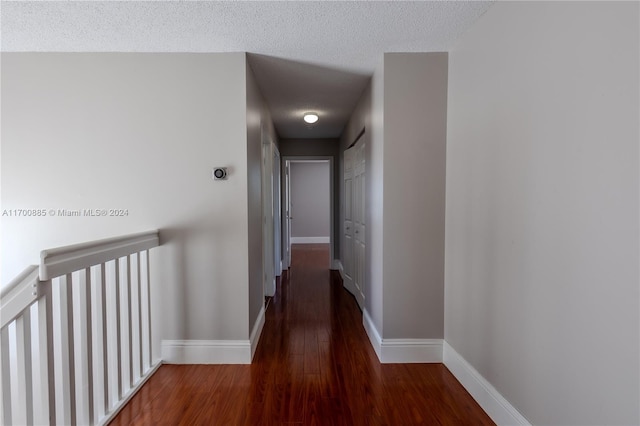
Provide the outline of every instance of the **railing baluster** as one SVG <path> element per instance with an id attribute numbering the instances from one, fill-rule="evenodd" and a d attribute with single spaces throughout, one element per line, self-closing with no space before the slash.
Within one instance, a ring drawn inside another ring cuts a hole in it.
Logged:
<path id="1" fill-rule="evenodd" d="M 94 401 L 93 370 L 93 338 L 92 334 L 93 330 L 92 319 L 92 284 L 90 267 L 83 270 L 79 272 L 80 295 L 84 294 L 84 298 L 80 297 L 82 302 L 80 306 L 82 311 L 81 338 L 81 349 L 85 349 L 82 354 L 83 384 L 84 389 L 83 394 L 86 398 L 86 413 L 89 425 L 95 424 Z"/>
<path id="2" fill-rule="evenodd" d="M 131 290 L 132 286 L 131 259 L 131 255 L 126 256 L 127 274 L 126 290 L 127 300 L 127 323 L 128 345 L 128 389 L 133 387 L 133 340 L 132 309 L 132 294 Z"/>
<path id="3" fill-rule="evenodd" d="M 70 273 L 66 275 L 66 280 L 65 284 L 66 288 L 67 309 L 67 347 L 69 359 L 68 363 L 70 414 L 71 415 L 70 422 L 71 425 L 77 425 L 77 407 L 76 384 L 76 377 L 75 342 L 74 322 L 73 303 L 73 285 L 72 274 Z"/>
<path id="4" fill-rule="evenodd" d="M 60 316 L 59 332 L 61 336 L 59 340 L 60 344 L 59 350 L 61 363 L 60 364 L 60 376 L 59 378 L 60 394 L 62 398 L 61 405 L 62 410 L 60 414 L 61 418 L 56 423 L 75 425 L 77 424 L 76 410 L 75 369 L 74 340 L 73 317 L 73 295 L 71 273 L 59 277 L 56 281 L 58 282 L 59 306 L 58 312 Z"/>
<path id="5" fill-rule="evenodd" d="M 137 309 L 138 313 L 138 351 L 139 349 L 138 359 L 139 363 L 138 364 L 139 372 L 137 378 L 141 378 L 144 374 L 143 357 L 143 336 L 142 313 L 142 304 L 141 277 L 142 273 L 141 272 L 142 266 L 140 253 L 136 253 L 137 267 L 137 299 L 138 305 Z"/>
<path id="6" fill-rule="evenodd" d="M 9 327 L 7 326 L 2 329 L 0 335 L 0 347 L 2 375 L 2 394 L 3 424 L 8 425 L 13 424 L 12 415 L 12 409 L 11 400 L 12 396 L 11 387 L 11 375 L 10 354 L 10 350 Z"/>
<path id="7" fill-rule="evenodd" d="M 109 410 L 110 407 L 109 402 L 109 378 L 108 355 L 108 347 L 107 320 L 107 293 L 106 270 L 106 264 L 102 263 L 99 267 L 98 281 L 101 295 L 101 311 L 102 319 L 101 323 L 102 331 L 102 356 L 103 378 L 103 410 L 102 414 L 106 414 Z"/>
<path id="8" fill-rule="evenodd" d="M 122 399 L 123 394 L 122 381 L 122 355 L 121 332 L 121 320 L 120 297 L 120 264 L 119 259 L 115 259 L 115 302 L 116 310 L 115 308 L 116 324 L 116 351 L 117 373 L 117 394 L 118 400 Z"/>
<path id="9" fill-rule="evenodd" d="M 41 378 L 40 387 L 40 399 L 39 404 L 40 414 L 40 418 L 35 421 L 41 424 L 54 424 L 56 415 L 55 406 L 55 386 L 54 373 L 53 328 L 52 287 L 50 280 L 39 284 L 39 293 L 40 298 L 37 304 L 38 312 L 38 328 L 39 366 Z"/>
<path id="10" fill-rule="evenodd" d="M 15 321 L 16 327 L 16 367 L 15 372 L 17 379 L 17 401 L 14 401 L 14 405 L 18 408 L 14 414 L 14 424 L 33 424 L 33 402 L 31 336 L 31 311 L 28 307 Z"/>
<path id="11" fill-rule="evenodd" d="M 145 257 L 146 284 L 147 294 L 147 319 L 148 323 L 147 327 L 148 335 L 148 368 L 150 369 L 153 364 L 152 334 L 151 300 L 150 265 L 149 250 L 145 250 Z"/>

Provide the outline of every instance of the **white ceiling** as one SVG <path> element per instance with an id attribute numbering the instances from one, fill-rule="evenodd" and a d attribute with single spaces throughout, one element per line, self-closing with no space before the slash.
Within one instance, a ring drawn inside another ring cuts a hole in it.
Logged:
<path id="1" fill-rule="evenodd" d="M 116 2 L 91 1 L 73 2 L 1 2 L 1 51 L 132 52 L 250 52 L 250 64 L 271 110 L 279 135 L 284 138 L 311 138 L 338 137 L 383 52 L 447 51 L 458 37 L 489 8 L 492 2 L 417 1 L 339 1 L 229 2 L 207 1 L 170 2 L 166 1 Z M 304 111 L 317 111 L 321 118 L 313 127 L 303 123 L 301 117 Z"/>

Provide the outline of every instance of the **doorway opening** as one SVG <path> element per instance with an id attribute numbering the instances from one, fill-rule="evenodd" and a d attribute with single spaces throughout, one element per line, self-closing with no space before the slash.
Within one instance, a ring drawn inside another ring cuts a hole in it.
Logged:
<path id="1" fill-rule="evenodd" d="M 327 157 L 284 157 L 282 174 L 284 178 L 282 210 L 283 214 L 282 233 L 283 264 L 288 268 L 291 264 L 291 244 L 329 244 L 329 258 L 326 268 L 331 269 L 331 261 L 334 257 L 334 216 L 333 157 Z"/>
<path id="2" fill-rule="evenodd" d="M 265 309 L 268 304 L 269 298 L 274 296 L 276 289 L 276 283 L 282 272 L 282 254 L 281 226 L 282 222 L 281 209 L 281 199 L 280 154 L 278 148 L 268 135 L 263 134 L 262 155 L 262 199 L 263 221 L 262 227 L 263 231 L 263 287 L 265 299 Z"/>

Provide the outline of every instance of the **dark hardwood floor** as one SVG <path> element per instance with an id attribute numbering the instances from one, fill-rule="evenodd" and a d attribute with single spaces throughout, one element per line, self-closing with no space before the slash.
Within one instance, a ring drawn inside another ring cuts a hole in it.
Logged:
<path id="1" fill-rule="evenodd" d="M 270 301 L 266 314 L 266 322 L 252 365 L 163 365 L 110 425 L 395 425 L 493 425 L 491 420 L 442 364 L 380 364 L 362 326 L 362 315 L 353 297 L 343 289 L 339 275 L 327 269 L 329 251 L 326 245 L 308 245 L 293 247 L 293 264 L 288 277 L 279 284 L 276 296 Z"/>

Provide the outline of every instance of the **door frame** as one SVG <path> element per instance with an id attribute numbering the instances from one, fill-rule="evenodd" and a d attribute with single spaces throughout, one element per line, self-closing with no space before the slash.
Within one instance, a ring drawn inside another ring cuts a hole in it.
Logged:
<path id="1" fill-rule="evenodd" d="M 261 146 L 261 186 L 262 230 L 263 239 L 262 256 L 262 273 L 263 291 L 265 296 L 274 296 L 276 288 L 276 273 L 273 260 L 275 256 L 274 249 L 274 241 L 276 237 L 274 231 L 274 220 L 275 212 L 273 206 L 273 182 L 274 178 L 273 152 L 275 145 L 268 134 L 263 134 L 263 142 Z"/>
<path id="2" fill-rule="evenodd" d="M 335 223 L 334 225 L 335 207 L 334 198 L 335 194 L 334 189 L 334 156 L 281 156 L 282 171 L 281 175 L 285 180 L 286 167 L 290 162 L 319 161 L 329 161 L 330 211 L 330 233 L 329 237 L 330 241 L 330 255 L 328 268 L 332 269 L 335 263 L 334 253 L 335 235 L 334 237 Z M 290 188 L 285 184 L 281 184 L 287 193 L 283 198 L 282 208 L 285 213 L 282 216 L 283 220 L 282 225 L 283 232 L 287 225 L 286 221 L 289 220 L 286 213 L 287 211 L 286 201 L 290 199 Z M 287 242 L 289 253 L 290 251 L 290 236 L 283 236 L 283 240 Z M 290 262 L 290 256 L 288 260 L 283 248 L 283 262 Z M 291 266 L 287 263 L 286 268 Z"/>
<path id="3" fill-rule="evenodd" d="M 272 196 L 274 215 L 273 219 L 274 255 L 275 276 L 277 277 L 281 276 L 283 268 L 282 253 L 282 237 L 283 233 L 281 228 L 282 224 L 282 196 L 281 157 L 277 146 L 273 144 L 272 172 L 273 176 L 272 181 L 273 189 Z"/>

